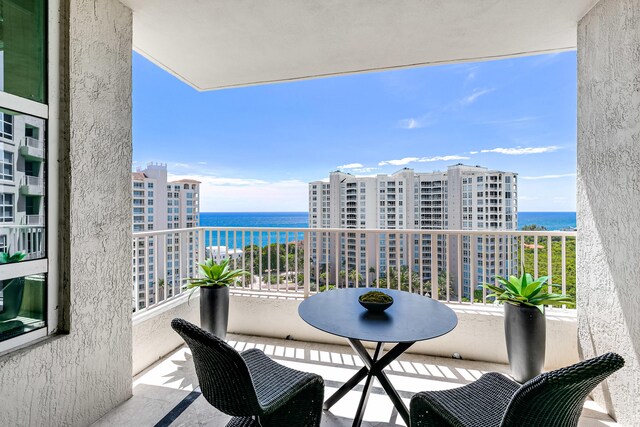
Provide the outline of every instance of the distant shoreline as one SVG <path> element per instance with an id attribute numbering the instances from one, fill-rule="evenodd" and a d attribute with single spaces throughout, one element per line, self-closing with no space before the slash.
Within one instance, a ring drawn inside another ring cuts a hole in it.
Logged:
<path id="1" fill-rule="evenodd" d="M 226 211 L 206 212 L 202 211 L 201 214 L 205 213 L 208 214 L 303 214 L 308 215 L 308 211 L 244 211 L 240 211 L 236 212 L 232 211 Z M 521 211 L 517 214 L 575 214 L 577 213 L 574 211 Z"/>
<path id="2" fill-rule="evenodd" d="M 200 225 L 206 227 L 236 227 L 269 228 L 273 227 L 288 228 L 308 228 L 308 212 L 200 212 Z M 576 212 L 554 211 L 518 212 L 518 229 L 532 225 L 542 226 L 551 231 L 572 230 L 576 228 Z"/>

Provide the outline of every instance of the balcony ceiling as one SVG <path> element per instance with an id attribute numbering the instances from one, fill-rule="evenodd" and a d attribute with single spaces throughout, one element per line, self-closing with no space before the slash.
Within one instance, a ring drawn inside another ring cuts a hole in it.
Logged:
<path id="1" fill-rule="evenodd" d="M 122 0 L 134 12 L 134 49 L 199 91 L 412 66 L 479 60 L 574 49 L 576 45 L 576 27 L 578 21 L 598 0 L 256 0 Z"/>

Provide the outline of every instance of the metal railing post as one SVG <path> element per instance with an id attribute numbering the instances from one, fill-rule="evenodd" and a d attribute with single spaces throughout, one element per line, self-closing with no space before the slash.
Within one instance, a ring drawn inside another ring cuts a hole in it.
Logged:
<path id="1" fill-rule="evenodd" d="M 304 286 L 303 288 L 304 298 L 308 297 L 310 293 L 310 287 L 311 265 L 311 233 L 312 232 L 308 231 L 303 232 L 304 246 L 303 263 L 304 261 Z"/>

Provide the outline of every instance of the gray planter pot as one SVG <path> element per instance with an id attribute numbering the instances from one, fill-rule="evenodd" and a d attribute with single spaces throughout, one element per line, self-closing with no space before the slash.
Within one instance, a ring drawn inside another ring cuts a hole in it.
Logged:
<path id="1" fill-rule="evenodd" d="M 228 323 L 229 303 L 229 288 L 225 286 L 221 288 L 203 287 L 200 288 L 200 314 L 201 328 L 215 335 L 224 340 L 226 337 Z"/>
<path id="2" fill-rule="evenodd" d="M 523 383 L 533 378 L 541 373 L 544 365 L 546 341 L 546 323 L 544 313 L 535 307 L 521 306 L 505 303 L 505 333 L 508 356 L 513 378 L 519 383 Z"/>
<path id="3" fill-rule="evenodd" d="M 18 316 L 22 303 L 24 291 L 25 279 L 23 277 L 2 281 L 0 281 L 0 289 L 2 289 L 2 294 L 3 298 L 2 305 L 2 310 L 0 310 L 0 321 L 3 321 L 16 318 Z"/>

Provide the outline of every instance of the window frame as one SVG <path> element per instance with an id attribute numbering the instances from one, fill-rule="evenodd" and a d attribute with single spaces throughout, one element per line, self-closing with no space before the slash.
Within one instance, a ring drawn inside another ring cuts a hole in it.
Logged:
<path id="1" fill-rule="evenodd" d="M 37 274 L 46 275 L 45 308 L 45 327 L 0 342 L 0 355 L 14 350 L 54 334 L 58 331 L 59 303 L 59 240 L 58 236 L 59 210 L 59 158 L 58 154 L 60 130 L 60 113 L 59 109 L 60 91 L 60 0 L 48 0 L 46 5 L 45 32 L 45 77 L 46 85 L 45 102 L 41 103 L 0 91 L 0 107 L 44 120 L 46 146 L 43 172 L 46 176 L 45 191 L 45 245 L 46 257 L 38 259 L 3 265 L 0 271 L 0 280 Z"/>
<path id="2" fill-rule="evenodd" d="M 0 149 L 1 153 L 0 154 L 0 181 L 13 183 L 15 179 L 15 153 L 4 149 L 4 147 Z M 11 173 L 9 178 L 6 177 L 4 171 L 5 165 L 9 165 L 11 169 Z M 9 162 L 5 161 L 5 157 L 7 153 L 10 155 L 11 159 Z"/>

